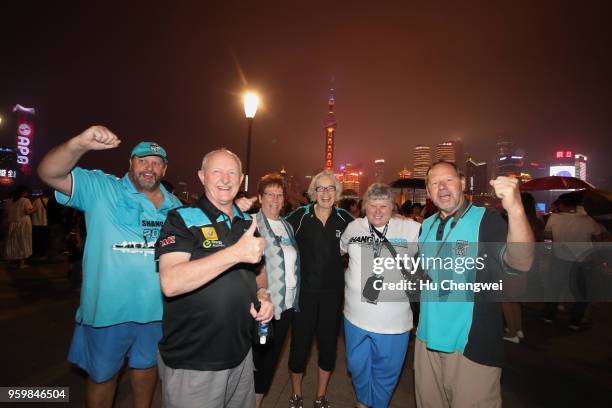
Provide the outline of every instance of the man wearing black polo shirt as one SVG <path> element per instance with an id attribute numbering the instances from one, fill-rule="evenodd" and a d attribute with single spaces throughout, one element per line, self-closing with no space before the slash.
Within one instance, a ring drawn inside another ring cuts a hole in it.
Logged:
<path id="1" fill-rule="evenodd" d="M 263 239 L 254 236 L 256 224 L 248 214 L 243 213 L 232 203 L 243 179 L 240 159 L 229 150 L 221 149 L 207 153 L 198 174 L 206 192 L 195 204 L 169 212 L 156 246 L 162 290 L 164 294 L 163 337 L 159 345 L 159 366 L 162 385 L 164 407 L 204 406 L 209 407 L 255 407 L 255 400 L 251 347 L 255 321 L 269 322 L 273 315 L 273 306 L 265 290 L 257 291 L 254 269 L 262 257 L 264 245 Z M 253 303 L 261 303 L 261 308 L 257 312 Z"/>

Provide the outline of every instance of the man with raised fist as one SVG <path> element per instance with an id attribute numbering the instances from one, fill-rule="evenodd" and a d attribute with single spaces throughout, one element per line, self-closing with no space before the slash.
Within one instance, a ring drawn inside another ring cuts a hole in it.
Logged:
<path id="1" fill-rule="evenodd" d="M 263 255 L 264 239 L 256 236 L 256 222 L 233 203 L 243 179 L 241 162 L 235 154 L 225 149 L 219 149 L 205 154 L 198 176 L 204 187 L 204 195 L 192 205 L 171 211 L 162 229 L 156 248 L 162 290 L 164 295 L 163 337 L 159 345 L 159 363 L 164 407 L 204 406 L 209 407 L 255 407 L 255 397 L 251 346 L 256 322 L 269 322 L 273 315 L 273 306 L 266 291 L 256 291 L 255 268 Z"/>
<path id="2" fill-rule="evenodd" d="M 38 169 L 41 179 L 55 189 L 57 202 L 84 211 L 88 231 L 83 258 L 83 281 L 80 306 L 77 311 L 75 330 L 68 358 L 88 373 L 86 396 L 86 405 L 92 407 L 112 407 L 118 374 L 127 357 L 130 371 L 135 407 L 150 407 L 157 382 L 157 344 L 161 336 L 162 299 L 158 275 L 153 260 L 154 244 L 169 210 L 181 206 L 180 201 L 161 186 L 160 181 L 167 169 L 167 153 L 161 146 L 152 142 L 141 142 L 132 149 L 129 170 L 122 179 L 96 170 L 87 170 L 74 166 L 87 151 L 113 149 L 119 146 L 121 140 L 104 126 L 92 126 L 79 135 L 52 149 L 43 159 Z"/>
<path id="3" fill-rule="evenodd" d="M 507 213 L 507 223 L 497 210 L 474 205 L 464 197 L 465 178 L 454 163 L 439 161 L 430 166 L 426 174 L 426 192 L 438 209 L 437 213 L 424 220 L 419 238 L 419 250 L 423 259 L 434 260 L 425 268 L 428 276 L 435 285 L 446 283 L 467 284 L 498 282 L 509 277 L 515 279 L 530 269 L 533 259 L 533 234 L 522 205 L 517 179 L 501 176 L 489 182 Z M 500 380 L 503 355 L 503 331 L 501 305 L 494 301 L 502 298 L 501 294 L 484 291 L 477 293 L 440 287 L 441 290 L 426 290 L 421 293 L 420 314 L 415 345 L 415 390 L 417 407 L 502 407 Z M 440 259 L 461 261 L 461 268 L 453 268 L 460 262 L 440 263 Z"/>

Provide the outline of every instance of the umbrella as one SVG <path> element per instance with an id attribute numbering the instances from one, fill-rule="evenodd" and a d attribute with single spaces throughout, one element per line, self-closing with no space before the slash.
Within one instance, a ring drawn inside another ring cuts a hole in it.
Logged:
<path id="1" fill-rule="evenodd" d="M 593 189 L 594 187 L 590 184 L 577 178 L 560 176 L 550 176 L 548 177 L 536 178 L 524 183 L 520 187 L 520 191 L 536 191 L 559 190 L 574 190 Z"/>
<path id="2" fill-rule="evenodd" d="M 585 210 L 590 216 L 599 216 L 612 214 L 612 193 L 597 189 L 590 189 L 577 192 L 571 193 L 577 195 Z"/>

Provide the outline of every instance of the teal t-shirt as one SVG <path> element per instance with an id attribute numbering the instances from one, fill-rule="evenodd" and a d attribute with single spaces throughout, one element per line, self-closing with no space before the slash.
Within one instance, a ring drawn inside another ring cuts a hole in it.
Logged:
<path id="1" fill-rule="evenodd" d="M 181 206 L 181 202 L 160 185 L 164 197 L 164 201 L 159 209 L 142 193 L 136 190 L 127 174 L 121 179 L 98 170 L 87 170 L 77 167 L 72 172 L 72 193 L 71 197 L 56 191 L 57 202 L 84 211 L 87 231 L 83 260 L 83 279 L 80 305 L 76 313 L 76 322 L 97 327 L 103 327 L 128 322 L 146 323 L 161 320 L 163 308 L 159 277 L 154 260 L 154 246 L 169 210 Z"/>
<path id="2" fill-rule="evenodd" d="M 472 323 L 474 304 L 468 292 L 456 291 L 442 291 L 444 281 L 458 283 L 474 282 L 476 275 L 474 268 L 459 269 L 462 273 L 457 273 L 457 268 L 453 266 L 441 266 L 432 262 L 435 267 L 429 269 L 428 274 L 433 282 L 437 284 L 437 290 L 423 291 L 421 297 L 419 323 L 417 331 L 417 338 L 425 343 L 429 349 L 446 352 L 463 352 L 467 343 Z M 436 234 L 441 219 L 435 214 L 424 221 L 419 239 L 419 249 L 422 257 L 441 259 L 445 265 L 451 265 L 448 259 L 467 258 L 476 259 L 478 252 L 479 228 L 485 209 L 471 205 L 453 228 L 451 221 L 445 223 L 442 239 L 437 239 Z"/>

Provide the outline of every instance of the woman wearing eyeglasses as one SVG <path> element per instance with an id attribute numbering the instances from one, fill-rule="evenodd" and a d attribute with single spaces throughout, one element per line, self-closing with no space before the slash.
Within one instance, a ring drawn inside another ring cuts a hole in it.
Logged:
<path id="1" fill-rule="evenodd" d="M 286 218 L 293 227 L 300 254 L 301 280 L 299 299 L 300 312 L 294 315 L 289 361 L 289 365 L 292 388 L 289 407 L 302 407 L 302 380 L 313 339 L 316 335 L 319 355 L 318 366 L 317 398 L 314 404 L 315 408 L 329 407 L 329 403 L 326 397 L 327 386 L 332 372 L 335 367 L 337 342 L 342 312 L 344 287 L 344 269 L 340 249 L 340 238 L 347 225 L 353 220 L 352 214 L 334 206 L 341 193 L 341 186 L 332 171 L 326 170 L 313 177 L 308 192 L 310 198 L 314 203 L 297 209 Z"/>
<path id="2" fill-rule="evenodd" d="M 300 280 L 300 265 L 297 246 L 291 225 L 280 217 L 286 195 L 286 185 L 283 177 L 278 174 L 267 174 L 259 181 L 257 191 L 262 210 L 255 215 L 258 231 L 265 241 L 264 254 L 265 264 L 256 277 L 258 291 L 265 291 L 269 294 L 274 307 L 274 319 L 270 322 L 272 326 L 273 340 L 268 344 L 254 346 L 254 357 L 255 371 L 254 376 L 257 407 L 261 406 L 264 396 L 270 388 L 278 358 L 282 349 L 286 335 L 293 319 L 294 311 L 298 311 L 297 305 Z"/>

